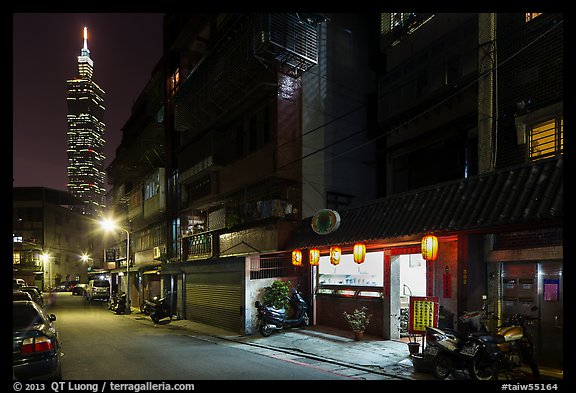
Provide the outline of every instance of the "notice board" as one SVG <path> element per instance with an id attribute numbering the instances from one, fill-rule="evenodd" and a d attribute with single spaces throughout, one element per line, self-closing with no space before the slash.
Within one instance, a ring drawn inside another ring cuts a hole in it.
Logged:
<path id="1" fill-rule="evenodd" d="M 438 314 L 439 306 L 438 297 L 430 296 L 417 297 L 411 296 L 409 306 L 409 324 L 408 329 L 409 334 L 425 334 L 427 326 L 436 327 L 438 326 Z"/>

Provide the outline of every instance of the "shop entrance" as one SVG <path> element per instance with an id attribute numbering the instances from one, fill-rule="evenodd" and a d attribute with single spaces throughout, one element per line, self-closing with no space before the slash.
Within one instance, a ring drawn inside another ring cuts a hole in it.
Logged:
<path id="1" fill-rule="evenodd" d="M 410 296 L 426 296 L 426 262 L 422 257 L 420 253 L 415 254 L 409 254 L 395 255 L 391 256 L 391 288 L 396 288 L 397 290 L 392 292 L 391 296 L 397 298 L 398 302 L 391 302 L 392 308 L 392 313 L 399 316 L 400 321 L 398 329 L 400 338 L 408 337 L 409 308 Z"/>

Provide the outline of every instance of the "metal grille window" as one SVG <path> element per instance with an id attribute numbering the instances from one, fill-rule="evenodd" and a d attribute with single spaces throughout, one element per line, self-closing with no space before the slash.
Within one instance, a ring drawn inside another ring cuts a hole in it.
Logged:
<path id="1" fill-rule="evenodd" d="M 536 124 L 530 128 L 529 136 L 530 136 L 529 152 L 531 160 L 536 160 L 548 158 L 558 154 L 562 154 L 563 150 L 563 117 L 558 117 L 547 121 Z"/>
<path id="2" fill-rule="evenodd" d="M 296 275 L 296 267 L 292 265 L 291 254 L 285 253 L 286 254 L 267 255 L 263 255 L 258 258 L 251 258 L 250 267 L 250 280 L 260 279 L 282 277 L 288 277 Z"/>

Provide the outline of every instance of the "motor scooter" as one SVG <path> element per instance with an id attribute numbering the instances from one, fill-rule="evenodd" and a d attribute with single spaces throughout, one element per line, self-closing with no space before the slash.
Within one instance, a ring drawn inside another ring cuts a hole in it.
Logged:
<path id="1" fill-rule="evenodd" d="M 108 301 L 108 309 L 115 312 L 117 314 L 124 314 L 126 310 L 126 294 L 124 293 L 115 293 L 110 296 L 110 297 Z"/>
<path id="2" fill-rule="evenodd" d="M 292 288 L 291 290 L 292 294 L 290 301 L 290 307 L 293 312 L 292 318 L 287 318 L 287 313 L 285 308 L 276 308 L 272 306 L 265 306 L 260 301 L 256 301 L 255 305 L 257 312 L 257 328 L 261 335 L 265 337 L 271 336 L 272 332 L 294 327 L 307 326 L 310 324 L 309 317 L 307 313 L 308 307 L 301 294 L 296 289 Z"/>
<path id="3" fill-rule="evenodd" d="M 158 295 L 150 299 L 146 299 L 140 306 L 140 312 L 146 315 L 150 315 L 151 310 L 155 306 L 159 299 Z"/>
<path id="4" fill-rule="evenodd" d="M 118 297 L 117 295 L 116 305 L 114 309 L 116 315 L 117 314 L 124 314 L 126 313 L 127 303 L 127 298 L 126 293 L 121 293 Z"/>
<path id="5" fill-rule="evenodd" d="M 425 336 L 427 345 L 423 352 L 424 361 L 433 376 L 438 379 L 446 379 L 450 374 L 454 375 L 457 370 L 465 371 L 468 367 L 468 359 L 464 358 L 460 353 L 461 349 L 468 341 L 470 336 L 488 334 L 488 330 L 484 322 L 488 317 L 487 304 L 484 302 L 482 310 L 466 312 L 458 318 L 458 329 L 448 328 L 426 327 L 426 331 Z"/>
<path id="6" fill-rule="evenodd" d="M 150 302 L 149 306 L 150 308 L 150 314 L 149 314 L 151 318 L 154 323 L 158 323 L 162 319 L 167 318 L 165 317 L 170 317 L 170 321 L 172 318 L 172 314 L 171 314 L 169 305 L 166 297 L 162 297 L 155 302 Z"/>
<path id="7" fill-rule="evenodd" d="M 535 347 L 532 336 L 527 328 L 535 320 L 540 318 L 516 312 L 506 322 L 497 328 L 496 334 L 487 334 L 476 336 L 471 336 L 460 351 L 461 355 L 468 360 L 470 378 L 474 380 L 496 380 L 500 373 L 511 373 L 519 369 L 526 364 L 531 370 L 533 378 L 540 378 L 541 374 L 538 365 Z M 535 305 L 531 310 L 533 314 L 537 309 Z"/>

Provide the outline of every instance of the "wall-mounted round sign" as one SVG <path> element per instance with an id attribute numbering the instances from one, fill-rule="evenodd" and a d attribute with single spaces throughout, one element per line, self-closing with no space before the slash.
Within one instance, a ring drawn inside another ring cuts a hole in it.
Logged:
<path id="1" fill-rule="evenodd" d="M 340 224 L 340 216 L 338 212 L 334 210 L 328 209 L 322 209 L 317 211 L 312 218 L 311 225 L 312 229 L 318 234 L 323 235 L 331 233 L 337 230 Z"/>

